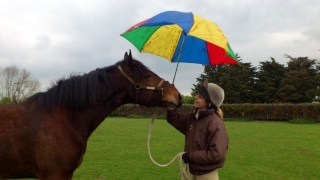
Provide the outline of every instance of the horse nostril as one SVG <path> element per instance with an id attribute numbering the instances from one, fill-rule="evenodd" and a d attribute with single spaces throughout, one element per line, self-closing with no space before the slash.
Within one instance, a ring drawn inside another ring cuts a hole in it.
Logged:
<path id="1" fill-rule="evenodd" d="M 179 99 L 181 102 L 182 98 L 182 97 L 180 93 L 179 94 Z"/>

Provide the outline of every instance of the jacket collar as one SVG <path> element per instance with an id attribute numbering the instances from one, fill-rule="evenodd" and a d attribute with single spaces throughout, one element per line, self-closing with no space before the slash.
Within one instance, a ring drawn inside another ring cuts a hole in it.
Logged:
<path id="1" fill-rule="evenodd" d="M 213 114 L 214 112 L 215 114 L 214 110 L 201 111 L 198 109 L 197 108 L 194 112 L 194 115 L 196 115 L 196 114 L 199 110 L 199 114 L 197 119 L 201 119 Z"/>

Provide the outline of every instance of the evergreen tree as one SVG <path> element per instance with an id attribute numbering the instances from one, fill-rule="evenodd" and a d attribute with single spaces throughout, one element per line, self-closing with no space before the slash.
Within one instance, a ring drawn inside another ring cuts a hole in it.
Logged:
<path id="1" fill-rule="evenodd" d="M 320 102 L 320 61 L 316 61 L 316 78 L 315 76 L 317 86 L 317 90 L 316 94 L 317 93 L 315 98 L 314 101 L 315 102 Z"/>
<path id="2" fill-rule="evenodd" d="M 271 57 L 271 61 L 260 62 L 259 69 L 259 70 L 256 75 L 255 92 L 256 97 L 255 98 L 255 102 L 258 103 L 273 103 L 282 102 L 282 96 L 280 96 L 278 91 L 280 87 L 281 82 L 285 76 L 285 72 L 286 68 L 282 65 L 275 61 L 275 59 Z"/>
<path id="3" fill-rule="evenodd" d="M 251 63 L 242 63 L 240 57 L 238 57 L 239 65 L 228 65 L 206 66 L 204 67 L 204 71 L 197 80 L 197 84 L 193 84 L 194 88 L 192 88 L 192 95 L 196 95 L 198 89 L 202 84 L 206 77 L 210 83 L 212 82 L 217 84 L 223 88 L 225 93 L 225 98 L 224 103 L 242 103 L 253 102 L 253 98 L 252 91 L 254 88 L 254 80 L 256 71 L 256 67 L 252 67 Z"/>
<path id="4" fill-rule="evenodd" d="M 308 57 L 302 57 L 294 58 L 288 55 L 284 56 L 289 59 L 286 75 L 282 81 L 281 86 L 278 93 L 282 96 L 283 102 L 292 103 L 311 103 L 316 97 L 319 93 L 319 77 L 318 79 L 319 74 L 317 66 L 317 60 L 313 59 L 309 59 Z"/>

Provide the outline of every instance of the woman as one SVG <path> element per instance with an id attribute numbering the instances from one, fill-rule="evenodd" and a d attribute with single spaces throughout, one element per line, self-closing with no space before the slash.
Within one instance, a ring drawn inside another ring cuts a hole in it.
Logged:
<path id="1" fill-rule="evenodd" d="M 224 89 L 213 83 L 208 83 L 207 78 L 202 87 L 199 88 L 198 94 L 195 98 L 194 107 L 196 108 L 194 112 L 184 114 L 171 110 L 167 109 L 167 121 L 179 131 L 185 135 L 185 145 L 184 150 L 185 152 L 182 157 L 185 163 L 189 163 L 189 167 L 191 179 L 196 180 L 209 179 L 215 180 L 219 179 L 217 169 L 222 167 L 225 161 L 228 148 L 228 142 L 229 138 L 223 120 L 223 114 L 220 108 L 219 108 L 223 102 L 224 98 Z"/>

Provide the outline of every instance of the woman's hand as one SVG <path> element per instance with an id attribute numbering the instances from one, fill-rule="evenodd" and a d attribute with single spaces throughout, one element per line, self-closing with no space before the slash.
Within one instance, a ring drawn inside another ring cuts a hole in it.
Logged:
<path id="1" fill-rule="evenodd" d="M 182 160 L 183 158 L 184 163 L 189 163 L 190 161 L 190 156 L 189 158 L 190 154 L 191 153 L 187 152 L 182 155 Z"/>

